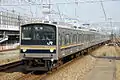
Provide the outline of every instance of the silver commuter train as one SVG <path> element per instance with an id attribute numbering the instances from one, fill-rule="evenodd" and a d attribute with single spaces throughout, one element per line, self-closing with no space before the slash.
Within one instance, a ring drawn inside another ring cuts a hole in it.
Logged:
<path id="1" fill-rule="evenodd" d="M 21 26 L 20 33 L 21 36 L 20 41 L 20 48 L 21 56 L 23 60 L 25 66 L 24 68 L 28 71 L 36 70 L 45 71 L 51 70 L 54 67 L 58 65 L 63 63 L 63 62 L 72 58 L 72 55 L 80 51 L 90 47 L 92 46 L 106 41 L 109 40 L 109 36 L 96 32 L 85 30 L 78 29 L 76 28 L 71 28 L 74 26 L 66 26 L 57 24 L 39 23 L 32 23 L 30 24 L 26 24 Z"/>

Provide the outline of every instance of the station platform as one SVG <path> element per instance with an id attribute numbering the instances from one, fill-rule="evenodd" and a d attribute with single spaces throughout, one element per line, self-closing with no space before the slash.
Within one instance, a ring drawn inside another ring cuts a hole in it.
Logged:
<path id="1" fill-rule="evenodd" d="M 19 45 L 18 47 L 18 43 L 16 46 L 16 44 L 14 45 L 0 45 L 0 52 L 9 51 L 18 49 Z"/>
<path id="2" fill-rule="evenodd" d="M 4 51 L 0 52 L 0 65 L 2 65 L 10 63 L 17 61 L 21 60 L 20 59 L 19 54 L 20 56 L 19 51 L 19 49 L 15 50 Z"/>

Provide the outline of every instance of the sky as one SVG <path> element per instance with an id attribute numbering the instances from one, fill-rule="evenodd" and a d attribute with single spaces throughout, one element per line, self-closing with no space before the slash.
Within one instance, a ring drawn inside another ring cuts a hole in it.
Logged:
<path id="1" fill-rule="evenodd" d="M 71 20 L 72 17 L 73 21 L 75 19 L 80 19 L 78 20 L 82 23 L 94 23 L 98 24 L 102 22 L 108 22 L 108 24 L 111 20 L 112 21 L 114 26 L 119 27 L 120 25 L 119 23 L 115 23 L 118 22 L 120 22 L 120 0 L 102 0 L 103 5 L 106 15 L 107 21 L 105 20 L 105 16 L 103 10 L 103 9 L 100 2 L 97 1 L 101 1 L 99 0 L 50 0 L 50 3 L 54 5 L 51 6 L 51 13 L 57 13 L 57 15 L 53 14 L 51 15 L 56 19 L 64 20 L 59 18 L 63 15 L 62 14 L 66 15 L 62 17 L 64 17 L 68 18 L 67 19 L 67 20 Z M 3 9 L 11 10 L 15 10 L 15 12 L 17 12 L 21 14 L 25 14 L 30 16 L 38 18 L 40 17 L 40 18 L 44 16 L 46 16 L 41 13 L 49 10 L 47 9 L 43 8 L 41 4 L 43 3 L 43 4 L 47 3 L 48 5 L 49 0 L 0 0 L 0 11 L 5 10 Z M 33 4 L 37 4 L 38 5 L 33 5 Z M 75 1 L 77 2 L 79 3 L 75 3 Z M 16 6 L 13 6 L 14 5 Z M 61 16 L 60 15 L 61 13 Z M 69 17 L 66 17 L 67 16 Z"/>

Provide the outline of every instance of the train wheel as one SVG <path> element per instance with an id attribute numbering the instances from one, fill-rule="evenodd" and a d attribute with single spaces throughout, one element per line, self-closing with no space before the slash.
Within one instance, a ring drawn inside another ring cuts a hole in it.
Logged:
<path id="1" fill-rule="evenodd" d="M 27 71 L 26 67 L 23 67 L 22 70 L 23 73 L 26 74 L 30 72 L 31 71 Z"/>

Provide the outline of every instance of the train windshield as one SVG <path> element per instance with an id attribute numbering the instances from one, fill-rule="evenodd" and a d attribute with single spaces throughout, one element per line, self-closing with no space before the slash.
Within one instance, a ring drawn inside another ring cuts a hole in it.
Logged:
<path id="1" fill-rule="evenodd" d="M 56 27 L 51 25 L 41 24 L 32 24 L 30 25 L 26 25 L 21 27 L 21 44 L 26 45 L 56 45 Z"/>

